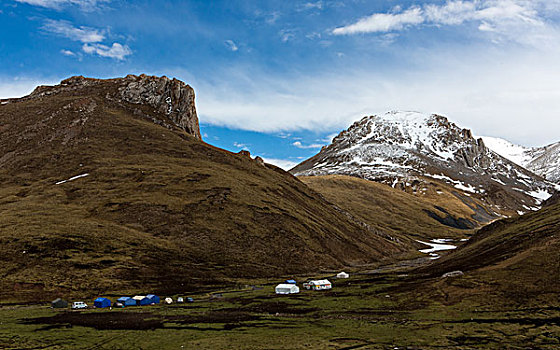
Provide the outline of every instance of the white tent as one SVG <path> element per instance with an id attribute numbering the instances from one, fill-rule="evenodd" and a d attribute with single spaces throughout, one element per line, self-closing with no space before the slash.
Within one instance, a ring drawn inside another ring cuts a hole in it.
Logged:
<path id="1" fill-rule="evenodd" d="M 343 271 L 339 273 L 338 273 L 336 277 L 340 279 L 341 278 L 349 278 L 349 274 Z"/>
<path id="2" fill-rule="evenodd" d="M 298 286 L 294 284 L 280 284 L 276 286 L 275 290 L 276 294 L 292 294 L 299 293 L 299 291 L 300 291 Z"/>
<path id="3" fill-rule="evenodd" d="M 332 289 L 332 285 L 330 281 L 329 281 L 325 279 L 323 280 L 314 280 L 304 283 L 304 288 L 308 289 L 317 290 L 323 290 Z"/>
<path id="4" fill-rule="evenodd" d="M 167 304 L 172 304 L 173 301 L 172 298 L 168 297 L 164 299 L 164 302 Z"/>
<path id="5" fill-rule="evenodd" d="M 183 303 L 184 301 L 183 297 L 178 297 L 177 299 L 177 303 Z"/>

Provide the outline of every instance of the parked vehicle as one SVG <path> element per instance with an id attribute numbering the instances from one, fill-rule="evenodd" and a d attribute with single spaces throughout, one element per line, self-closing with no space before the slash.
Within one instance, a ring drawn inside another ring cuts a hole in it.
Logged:
<path id="1" fill-rule="evenodd" d="M 79 301 L 77 302 L 73 302 L 71 308 L 74 309 L 87 309 L 88 307 L 88 306 L 85 302 Z"/>
<path id="2" fill-rule="evenodd" d="M 193 303 L 194 301 L 195 300 L 191 297 L 187 297 L 186 300 L 187 303 Z"/>

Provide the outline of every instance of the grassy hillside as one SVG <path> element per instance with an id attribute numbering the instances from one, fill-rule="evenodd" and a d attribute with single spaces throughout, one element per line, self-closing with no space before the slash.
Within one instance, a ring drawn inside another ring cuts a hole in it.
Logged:
<path id="1" fill-rule="evenodd" d="M 452 253 L 416 271 L 436 277 L 431 287 L 426 289 L 432 291 L 425 296 L 436 295 L 444 301 L 450 303 L 468 300 L 487 305 L 508 305 L 515 308 L 543 307 L 547 305 L 557 305 L 560 291 L 560 212 L 560 204 L 553 204 L 535 212 L 494 222 L 477 232 L 469 242 Z M 439 278 L 443 273 L 458 270 L 462 271 L 466 274 L 460 278 L 443 279 Z"/>
<path id="2" fill-rule="evenodd" d="M 0 299 L 47 299 L 60 294 L 94 294 L 118 290 L 168 292 L 191 290 L 235 279 L 283 275 L 381 261 L 407 248 L 378 231 L 370 230 L 347 214 L 332 205 L 291 175 L 271 165 L 265 165 L 241 154 L 233 154 L 201 142 L 179 128 L 157 125 L 149 116 L 166 119 L 148 107 L 107 99 L 112 82 L 100 81 L 98 85 L 86 89 L 42 97 L 13 100 L 0 106 Z M 58 183 L 86 173 L 70 182 Z"/>
<path id="3" fill-rule="evenodd" d="M 350 212 L 369 224 L 398 236 L 418 239 L 433 238 L 452 238 L 456 239 L 468 237 L 474 232 L 474 228 L 492 219 L 492 215 L 483 208 L 484 204 L 476 199 L 459 194 L 453 187 L 436 181 L 429 182 L 429 186 L 425 186 L 411 193 L 396 189 L 384 184 L 343 175 L 300 177 L 300 179 L 310 187 L 323 195 L 328 200 Z"/>

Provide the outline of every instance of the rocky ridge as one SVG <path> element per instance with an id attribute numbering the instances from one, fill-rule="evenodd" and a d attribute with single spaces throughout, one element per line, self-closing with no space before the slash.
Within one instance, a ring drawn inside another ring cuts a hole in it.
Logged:
<path id="1" fill-rule="evenodd" d="M 170 127 L 169 122 L 197 138 L 201 139 L 198 119 L 195 104 L 195 93 L 192 87 L 177 79 L 171 79 L 165 76 L 160 77 L 144 75 L 129 75 L 124 78 L 108 79 L 100 79 L 86 78 L 82 76 L 76 76 L 63 80 L 59 85 L 51 86 L 39 86 L 25 99 L 35 99 L 58 94 L 67 93 L 79 94 L 88 89 L 92 90 L 103 89 L 106 99 L 114 101 L 146 106 L 153 108 L 149 115 L 139 109 L 134 110 L 135 114 L 140 114 L 151 119 L 161 125 Z M 166 116 L 169 120 L 161 120 L 162 115 Z"/>
<path id="2" fill-rule="evenodd" d="M 560 183 L 560 142 L 541 147 L 530 148 L 513 144 L 506 140 L 498 138 L 488 137 L 482 137 L 485 143 L 492 150 L 515 163 L 522 166 L 531 171 L 554 183 Z"/>
<path id="3" fill-rule="evenodd" d="M 493 206 L 497 214 L 504 208 L 510 208 L 519 213 L 535 209 L 554 192 L 555 186 L 539 176 L 508 160 L 486 147 L 482 139 L 475 139 L 470 130 L 461 128 L 444 117 L 435 114 L 427 115 L 416 112 L 399 112 L 393 111 L 385 114 L 365 117 L 335 137 L 332 143 L 322 149 L 320 153 L 293 168 L 291 172 L 298 176 L 328 175 L 332 174 L 349 175 L 385 183 L 403 189 L 420 190 L 431 181 L 443 181 L 454 186 L 458 192 L 483 199 Z"/>

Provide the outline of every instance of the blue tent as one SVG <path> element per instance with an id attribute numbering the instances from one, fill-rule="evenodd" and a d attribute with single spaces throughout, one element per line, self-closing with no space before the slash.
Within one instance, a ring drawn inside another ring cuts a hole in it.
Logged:
<path id="1" fill-rule="evenodd" d="M 95 298 L 94 305 L 97 308 L 106 308 L 111 306 L 111 300 L 107 298 L 100 297 L 96 299 Z"/>
<path id="2" fill-rule="evenodd" d="M 297 282 L 295 280 L 291 279 L 287 280 L 286 279 L 285 283 L 290 284 L 297 284 Z"/>
<path id="3" fill-rule="evenodd" d="M 122 297 L 118 299 L 117 298 L 117 302 L 121 303 L 122 305 L 126 307 L 127 306 L 135 306 L 137 305 L 136 300 L 135 300 L 130 297 Z"/>
<path id="4" fill-rule="evenodd" d="M 144 306 L 152 304 L 152 300 L 146 296 L 137 296 L 133 298 L 136 302 L 136 305 L 140 306 Z"/>
<path id="5" fill-rule="evenodd" d="M 147 297 L 148 298 L 150 299 L 152 303 L 156 304 L 160 303 L 160 298 L 157 296 L 152 294 L 148 294 Z"/>

